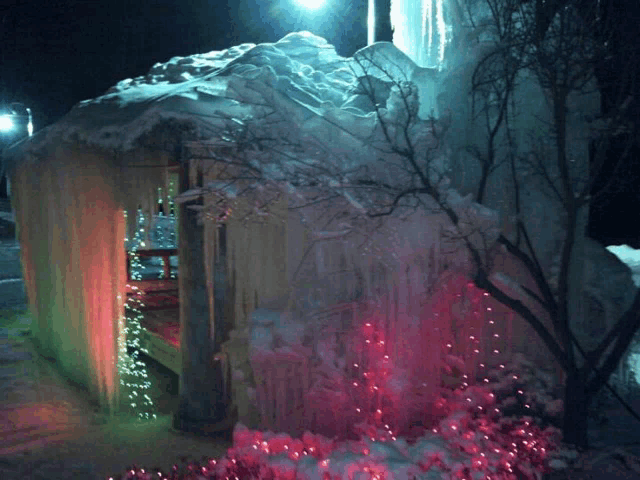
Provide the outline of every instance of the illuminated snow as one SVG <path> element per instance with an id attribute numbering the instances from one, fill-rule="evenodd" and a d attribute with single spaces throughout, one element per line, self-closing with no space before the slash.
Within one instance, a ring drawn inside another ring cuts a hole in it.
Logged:
<path id="1" fill-rule="evenodd" d="M 308 10 L 317 10 L 323 7 L 325 2 L 322 0 L 296 0 L 296 3 L 302 7 Z"/>
<path id="2" fill-rule="evenodd" d="M 259 103 L 266 98 L 277 108 L 290 112 L 290 125 L 283 125 L 282 130 L 296 132 L 307 142 L 330 139 L 338 149 L 361 149 L 363 158 L 371 158 L 370 152 L 357 146 L 371 145 L 373 133 L 382 141 L 372 103 L 360 90 L 358 81 L 365 73 L 383 82 L 413 81 L 417 86 L 420 99 L 420 117 L 425 120 L 435 108 L 435 80 L 432 70 L 419 67 L 395 46 L 385 42 L 377 43 L 359 50 L 353 57 L 342 57 L 323 39 L 306 32 L 291 33 L 275 43 L 238 45 L 225 50 L 174 58 L 167 62 L 154 65 L 146 75 L 121 81 L 102 96 L 81 102 L 56 124 L 36 134 L 22 151 L 34 151 L 58 138 L 83 140 L 89 144 L 121 150 L 131 150 L 142 136 L 159 124 L 173 119 L 193 127 L 198 138 L 214 138 L 232 121 L 239 125 L 261 113 Z M 381 90 L 375 102 L 383 105 L 389 100 Z M 418 122 L 414 133 L 427 129 Z"/>

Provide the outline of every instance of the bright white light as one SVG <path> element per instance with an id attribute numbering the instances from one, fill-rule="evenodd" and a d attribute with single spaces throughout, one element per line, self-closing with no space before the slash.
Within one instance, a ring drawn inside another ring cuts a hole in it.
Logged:
<path id="1" fill-rule="evenodd" d="M 325 1 L 323 0 L 295 0 L 298 4 L 306 9 L 311 10 L 316 10 L 324 6 Z"/>
<path id="2" fill-rule="evenodd" d="M 6 132 L 11 130 L 14 128 L 14 124 L 12 120 L 10 115 L 0 115 L 0 131 Z"/>
<path id="3" fill-rule="evenodd" d="M 375 0 L 369 0 L 368 3 L 368 45 L 374 44 L 375 40 Z"/>

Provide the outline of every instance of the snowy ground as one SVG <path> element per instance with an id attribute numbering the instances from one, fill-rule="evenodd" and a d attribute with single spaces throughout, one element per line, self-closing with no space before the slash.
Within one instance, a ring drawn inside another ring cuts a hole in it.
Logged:
<path id="1" fill-rule="evenodd" d="M 9 318 L 8 310 L 0 311 L 0 321 L 4 326 L 0 328 L 0 476 L 2 480 L 34 479 L 48 480 L 69 479 L 105 479 L 123 472 L 130 466 L 135 464 L 161 468 L 167 472 L 185 456 L 191 461 L 207 457 L 220 457 L 230 445 L 222 441 L 206 440 L 174 432 L 171 428 L 171 412 L 177 408 L 176 381 L 167 370 L 150 361 L 150 371 L 154 387 L 150 395 L 154 400 L 159 416 L 157 421 L 140 423 L 131 417 L 104 418 L 86 400 L 86 393 L 71 385 L 57 373 L 53 365 L 35 354 L 29 336 L 25 334 L 29 327 L 30 319 L 28 315 L 19 315 Z"/>

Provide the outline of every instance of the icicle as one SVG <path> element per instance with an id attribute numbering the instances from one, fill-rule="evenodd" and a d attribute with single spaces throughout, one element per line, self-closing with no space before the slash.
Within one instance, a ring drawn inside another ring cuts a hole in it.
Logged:
<path id="1" fill-rule="evenodd" d="M 288 423 L 286 407 L 287 405 L 287 387 L 289 379 L 288 368 L 288 362 L 276 359 L 272 365 L 274 372 L 274 383 L 272 387 L 273 393 L 274 410 L 273 415 L 275 420 L 273 427 L 278 431 L 288 431 Z"/>
<path id="2" fill-rule="evenodd" d="M 444 51 L 446 43 L 446 27 L 444 19 L 443 4 L 443 0 L 437 0 L 436 22 L 437 26 L 439 39 L 438 46 L 438 50 L 437 65 L 441 66 L 444 61 Z"/>
<path id="3" fill-rule="evenodd" d="M 368 29 L 368 41 L 367 45 L 372 45 L 375 41 L 375 24 L 376 20 L 375 15 L 375 0 L 368 0 L 368 19 L 367 23 Z"/>
<path id="4" fill-rule="evenodd" d="M 391 321 L 393 326 L 395 326 L 394 333 L 393 344 L 392 342 L 393 349 L 387 352 L 388 354 L 393 356 L 393 358 L 399 358 L 399 348 L 400 338 L 404 338 L 404 332 L 400 332 L 398 326 L 400 324 L 400 320 L 398 316 L 399 290 L 399 286 L 397 281 L 394 281 L 393 290 L 393 297 L 391 317 Z"/>
<path id="5" fill-rule="evenodd" d="M 163 210 L 166 217 L 170 216 L 170 198 L 171 200 L 170 176 L 169 169 L 166 167 L 162 169 L 163 173 Z M 163 157 L 165 158 L 165 164 L 168 164 L 167 157 Z"/>
<path id="6" fill-rule="evenodd" d="M 433 4 L 432 0 L 422 1 L 423 5 L 422 34 L 422 39 L 427 38 L 428 43 L 427 46 L 427 52 L 431 52 L 432 47 L 433 35 L 433 25 L 432 18 L 433 14 L 432 10 L 433 8 Z M 425 30 L 428 22 L 428 32 Z M 422 45 L 419 46 L 423 47 Z"/>
<path id="7" fill-rule="evenodd" d="M 506 343 L 507 351 L 508 358 L 511 358 L 513 354 L 513 324 L 514 314 L 513 310 L 509 310 L 507 314 L 507 337 L 506 341 L 509 343 Z"/>
<path id="8" fill-rule="evenodd" d="M 119 276 L 114 277 L 114 270 L 120 261 L 124 264 L 124 224 L 121 211 L 117 210 L 110 199 L 113 191 L 112 173 L 96 168 L 100 174 L 90 173 L 70 175 L 69 171 L 81 171 L 83 165 L 73 165 L 74 151 L 65 151 L 65 164 L 69 169 L 51 169 L 44 166 L 24 168 L 18 170 L 14 197 L 25 271 L 25 282 L 34 315 L 34 336 L 46 354 L 56 358 L 61 369 L 70 378 L 88 386 L 106 408 L 115 409 L 118 392 L 115 365 L 119 313 L 117 301 L 118 288 L 123 284 Z M 34 175 L 40 178 L 39 187 L 49 195 L 49 201 L 44 203 L 32 189 Z M 68 352 L 76 352 L 71 358 Z"/>
<path id="9" fill-rule="evenodd" d="M 209 306 L 209 320 L 211 325 L 216 326 L 217 320 L 214 315 L 215 309 L 215 299 L 214 290 L 215 286 L 214 281 L 214 273 L 213 269 L 215 252 L 217 248 L 216 226 L 210 222 L 205 222 L 204 229 L 204 243 L 203 247 L 204 251 L 205 270 L 206 280 L 207 294 Z M 210 341 L 214 342 L 215 328 L 209 328 L 210 336 Z"/>
<path id="10" fill-rule="evenodd" d="M 213 342 L 215 338 L 215 327 L 217 320 L 215 317 L 215 281 L 214 262 L 217 261 L 218 238 L 217 225 L 211 221 L 204 221 L 204 244 L 203 244 L 207 293 L 209 307 L 209 321 L 212 327 L 209 329 L 210 335 L 210 341 Z M 204 200 L 205 212 L 210 205 L 211 199 L 205 196 Z M 207 173 L 205 174 L 205 182 L 211 181 Z"/>
<path id="11" fill-rule="evenodd" d="M 318 277 L 322 277 L 326 271 L 325 265 L 325 261 L 323 249 L 324 244 L 321 242 L 316 242 L 315 247 L 316 261 L 316 265 Z"/>
<path id="12" fill-rule="evenodd" d="M 374 267 L 373 260 L 370 255 L 367 255 L 367 268 L 366 272 L 367 280 L 367 297 L 369 301 L 372 301 L 374 297 L 373 291 L 375 286 L 374 283 Z"/>
<path id="13" fill-rule="evenodd" d="M 276 422 L 276 403 L 275 405 L 276 391 L 275 384 L 277 377 L 275 365 L 271 364 L 265 370 L 265 385 L 266 389 L 265 408 L 265 419 L 266 423 L 265 427 L 270 430 L 275 430 Z"/>
<path id="14" fill-rule="evenodd" d="M 442 238 L 442 231 L 439 223 L 435 223 L 437 224 L 433 226 L 437 229 L 436 235 L 434 256 L 435 258 L 435 263 L 434 267 L 435 273 L 435 278 L 439 278 L 443 270 L 441 262 L 441 254 L 442 250 L 441 246 Z"/>
<path id="15" fill-rule="evenodd" d="M 391 0 L 391 22 L 394 30 L 393 42 L 398 48 L 409 56 L 420 67 L 438 67 L 442 65 L 444 58 L 444 48 L 446 44 L 446 25 L 444 17 L 443 0 L 431 0 L 414 1 L 410 0 Z"/>

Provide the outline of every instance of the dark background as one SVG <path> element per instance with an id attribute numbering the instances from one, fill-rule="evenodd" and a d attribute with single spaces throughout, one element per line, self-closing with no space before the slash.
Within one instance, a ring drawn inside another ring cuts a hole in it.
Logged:
<path id="1" fill-rule="evenodd" d="M 242 43 L 275 42 L 291 31 L 308 30 L 327 39 L 343 55 L 350 55 L 366 45 L 367 0 L 326 0 L 324 8 L 309 12 L 288 0 L 0 0 L 0 105 L 18 101 L 31 108 L 36 130 L 56 121 L 80 100 L 99 96 L 120 80 L 146 74 L 153 64 L 167 61 L 172 57 L 223 49 Z M 608 40 L 611 56 L 605 64 L 598 66 L 597 73 L 603 97 L 603 110 L 606 115 L 612 105 L 618 104 L 620 95 L 633 95 L 634 99 L 627 114 L 634 121 L 640 118 L 640 101 L 636 77 L 640 78 L 640 70 L 628 70 L 629 60 L 640 52 L 640 8 L 638 0 L 601 0 L 601 36 Z M 623 173 L 624 182 L 615 183 L 610 193 L 598 199 L 590 213 L 589 234 L 605 244 L 625 243 L 640 249 L 640 151 L 637 140 L 631 149 L 632 166 Z M 389 0 L 377 0 L 377 40 L 391 40 L 391 29 L 388 22 Z M 610 166 L 630 139 L 622 135 L 609 148 Z M 607 180 L 606 169 L 601 182 Z M 597 0 L 584 0 L 586 5 Z"/>
<path id="2" fill-rule="evenodd" d="M 223 49 L 242 43 L 275 42 L 291 31 L 308 30 L 325 38 L 343 55 L 350 55 L 367 44 L 366 27 L 367 1 L 326 0 L 326 6 L 316 11 L 307 11 L 288 0 L 51 0 L 47 1 L 21 0 L 5 1 L 4 7 L 0 7 L 0 77 L 0 100 L 4 102 L 21 102 L 32 108 L 36 129 L 53 122 L 80 100 L 98 96 L 122 79 L 144 75 L 157 62 L 166 62 L 172 57 Z M 389 9 L 389 0 L 378 4 L 380 10 Z M 383 40 L 391 40 L 390 27 L 385 34 Z"/>

